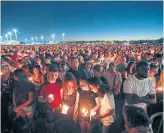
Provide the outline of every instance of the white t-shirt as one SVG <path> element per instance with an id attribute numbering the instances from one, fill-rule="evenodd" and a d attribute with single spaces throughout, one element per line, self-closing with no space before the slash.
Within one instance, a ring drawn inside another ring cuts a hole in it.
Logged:
<path id="1" fill-rule="evenodd" d="M 115 109 L 115 104 L 113 94 L 110 92 L 109 92 L 105 94 L 104 97 L 105 98 L 100 98 L 101 107 L 100 110 L 100 115 L 102 115 L 108 112 L 109 110 L 114 109 Z M 108 116 L 101 119 L 102 124 L 105 126 L 107 126 L 111 125 L 114 121 L 115 112 L 114 114 L 113 112 L 113 114 Z"/>
<path id="2" fill-rule="evenodd" d="M 141 80 L 138 79 L 134 76 L 136 75 L 133 75 L 131 76 L 127 79 L 124 81 L 123 88 L 124 93 L 129 93 L 138 95 L 139 97 L 143 97 L 147 95 L 148 94 L 154 94 L 156 93 L 155 90 L 153 82 L 148 78 Z M 140 103 L 138 104 L 134 104 L 135 106 L 140 107 L 141 107 L 146 110 L 147 103 L 146 105 L 146 103 Z M 128 104 L 125 99 L 125 105 L 129 105 Z"/>

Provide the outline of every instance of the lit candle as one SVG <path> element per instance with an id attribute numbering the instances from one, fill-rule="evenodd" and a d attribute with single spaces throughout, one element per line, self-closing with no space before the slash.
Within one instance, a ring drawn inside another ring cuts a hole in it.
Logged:
<path id="1" fill-rule="evenodd" d="M 96 112 L 92 111 L 91 110 L 90 117 L 90 121 L 91 123 L 92 116 L 96 115 Z"/>
<path id="2" fill-rule="evenodd" d="M 162 87 L 158 87 L 157 90 L 159 91 L 163 91 L 164 89 Z"/>
<path id="3" fill-rule="evenodd" d="M 3 75 L 2 71 L 1 73 L 0 71 L 0 76 Z"/>
<path id="4" fill-rule="evenodd" d="M 53 101 L 54 101 L 54 95 L 53 94 L 49 94 L 48 97 L 48 101 L 49 103 Z"/>
<path id="5" fill-rule="evenodd" d="M 63 108 L 61 113 L 66 114 L 67 114 L 68 108 L 69 110 L 69 106 L 65 105 L 63 105 Z"/>
<path id="6" fill-rule="evenodd" d="M 31 81 L 33 81 L 33 78 L 31 77 L 28 79 Z"/>
<path id="7" fill-rule="evenodd" d="M 88 111 L 84 108 L 82 109 L 83 117 L 85 117 L 88 113 Z"/>

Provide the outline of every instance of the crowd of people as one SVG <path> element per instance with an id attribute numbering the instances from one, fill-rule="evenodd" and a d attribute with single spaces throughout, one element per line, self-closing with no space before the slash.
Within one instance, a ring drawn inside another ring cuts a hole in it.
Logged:
<path id="1" fill-rule="evenodd" d="M 1 112 L 2 132 L 9 132 L 20 133 L 30 125 L 29 123 L 33 123 L 34 127 L 32 130 L 35 133 L 41 133 L 36 127 L 38 126 L 37 119 L 43 116 L 46 119 L 42 120 L 49 125 L 47 129 L 55 133 L 122 133 L 120 132 L 129 133 L 151 133 L 153 132 L 150 119 L 151 112 L 154 112 L 153 105 L 154 107 L 158 100 L 157 94 L 163 92 L 164 88 L 163 53 L 163 47 L 160 45 L 128 45 L 128 46 L 116 44 L 89 45 L 85 44 L 81 45 L 73 45 L 64 44 L 60 45 L 31 45 L 1 46 L 1 70 L 0 74 L 1 82 Z M 160 109 L 164 107 L 159 106 Z"/>

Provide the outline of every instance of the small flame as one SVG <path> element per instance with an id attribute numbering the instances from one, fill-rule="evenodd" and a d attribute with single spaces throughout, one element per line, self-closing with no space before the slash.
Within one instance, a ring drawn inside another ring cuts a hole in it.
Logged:
<path id="1" fill-rule="evenodd" d="M 63 108 L 63 110 L 67 110 L 66 111 L 70 108 L 66 105 L 64 105 Z"/>
<path id="2" fill-rule="evenodd" d="M 158 87 L 157 90 L 159 91 L 163 91 L 164 89 L 162 87 Z"/>
<path id="3" fill-rule="evenodd" d="M 84 107 L 82 110 L 82 111 L 84 115 L 83 114 L 83 118 L 85 116 L 87 116 L 88 112 Z"/>
<path id="4" fill-rule="evenodd" d="M 83 107 L 82 112 L 85 113 L 86 111 L 85 107 L 84 109 Z"/>
<path id="5" fill-rule="evenodd" d="M 3 75 L 2 71 L 1 73 L 0 71 L 0 76 Z"/>
<path id="6" fill-rule="evenodd" d="M 91 111 L 91 116 L 97 115 L 96 114 L 96 112 Z"/>
<path id="7" fill-rule="evenodd" d="M 48 96 L 49 98 L 53 98 L 55 96 L 53 94 L 49 94 Z"/>
<path id="8" fill-rule="evenodd" d="M 28 79 L 32 81 L 34 79 L 31 77 Z"/>

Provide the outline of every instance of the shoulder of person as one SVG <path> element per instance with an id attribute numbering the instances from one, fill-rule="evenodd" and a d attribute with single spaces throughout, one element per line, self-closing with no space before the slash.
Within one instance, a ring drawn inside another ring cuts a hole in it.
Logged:
<path id="1" fill-rule="evenodd" d="M 116 71 L 116 75 L 120 75 L 122 74 L 118 71 Z"/>
<path id="2" fill-rule="evenodd" d="M 48 84 L 49 86 L 49 82 L 47 81 L 46 81 L 40 86 L 40 90 L 41 89 L 47 86 Z"/>
<path id="3" fill-rule="evenodd" d="M 91 92 L 91 97 L 97 98 L 98 97 L 98 93 Z"/>
<path id="4" fill-rule="evenodd" d="M 125 82 L 130 82 L 135 80 L 135 75 L 132 75 L 128 77 L 124 82 L 127 81 Z"/>
<path id="5" fill-rule="evenodd" d="M 147 79 L 148 85 L 153 85 L 153 82 L 150 78 L 149 76 Z"/>

